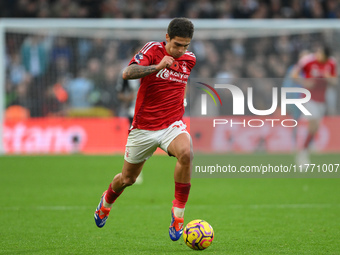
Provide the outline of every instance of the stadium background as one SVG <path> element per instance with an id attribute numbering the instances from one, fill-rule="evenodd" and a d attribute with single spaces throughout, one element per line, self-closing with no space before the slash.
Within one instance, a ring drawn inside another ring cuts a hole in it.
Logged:
<path id="1" fill-rule="evenodd" d="M 29 30 L 17 28 L 5 30 L 6 75 L 5 84 L 5 124 L 3 132 L 3 150 L 7 153 L 66 153 L 74 152 L 97 153 L 122 153 L 127 135 L 124 131 L 130 126 L 127 120 L 130 102 L 122 101 L 122 95 L 131 93 L 117 89 L 120 72 L 134 53 L 150 40 L 150 36 L 135 36 L 130 32 L 123 40 L 114 34 L 125 34 L 121 31 L 89 28 L 87 33 L 71 30 L 44 29 L 39 27 Z M 156 1 L 22 1 L 2 1 L 1 17 L 31 18 L 39 18 L 104 18 L 113 22 L 122 18 L 129 19 L 164 19 L 176 16 L 185 16 L 190 18 L 220 22 L 228 20 L 249 19 L 249 22 L 261 19 L 280 19 L 285 22 L 292 18 L 299 19 L 336 19 L 339 14 L 339 4 L 335 1 Z M 340 56 L 340 50 L 337 43 L 340 35 L 338 29 L 299 30 L 289 29 L 279 32 L 274 29 L 267 31 L 260 29 L 238 33 L 237 28 L 219 37 L 196 36 L 189 49 L 197 55 L 197 64 L 190 78 L 230 79 L 235 78 L 285 78 L 287 71 L 297 61 L 297 57 L 302 50 L 314 50 L 318 45 L 329 44 L 333 49 L 333 55 L 338 60 Z M 332 123 L 338 123 L 337 116 L 340 106 L 336 99 L 340 86 L 329 92 L 330 102 L 327 114 L 333 118 L 326 119 L 317 150 L 322 151 L 340 151 L 338 133 L 332 131 Z M 257 109 L 268 109 L 271 105 L 272 86 L 261 85 L 256 87 L 255 98 Z M 264 138 L 259 137 L 249 149 L 231 149 L 227 151 L 244 152 L 259 150 L 289 152 L 295 149 L 293 143 L 275 148 L 258 148 L 257 144 L 267 140 L 270 135 L 266 134 Z M 232 114 L 232 107 L 224 107 L 216 115 L 227 116 Z M 32 45 L 37 45 L 38 64 L 33 64 Z M 305 126 L 302 122 L 300 138 L 306 135 Z M 225 100 L 232 102 L 229 94 Z M 190 104 L 185 115 L 189 116 Z M 157 38 L 151 36 L 152 40 L 162 40 Z M 90 118 L 101 118 L 94 121 Z"/>
<path id="2" fill-rule="evenodd" d="M 340 58 L 338 23 L 340 5 L 338 1 L 298 0 L 185 1 L 81 0 L 13 0 L 0 2 L 0 31 L 4 32 L 3 49 L 5 63 L 3 92 L 1 100 L 5 105 L 3 134 L 5 155 L 0 155 L 0 239 L 0 254 L 95 254 L 104 252 L 111 254 L 185 254 L 191 252 L 182 241 L 172 242 L 168 236 L 171 202 L 173 198 L 173 170 L 176 159 L 157 154 L 146 162 L 143 172 L 143 184 L 127 189 L 115 205 L 105 228 L 98 230 L 93 221 L 93 214 L 100 196 L 110 180 L 122 167 L 122 155 L 129 125 L 126 106 L 119 101 L 116 89 L 119 73 L 131 56 L 132 51 L 152 39 L 148 30 L 122 30 L 104 29 L 91 23 L 99 22 L 103 26 L 127 22 L 165 24 L 174 16 L 186 16 L 198 22 L 237 26 L 235 22 L 240 22 L 243 28 L 222 30 L 207 29 L 202 33 L 197 33 L 190 48 L 197 56 L 198 63 L 192 74 L 193 79 L 216 79 L 232 77 L 282 79 L 290 65 L 294 64 L 301 49 L 313 50 L 319 43 L 329 43 L 338 62 Z M 208 221 L 214 227 L 215 237 L 212 245 L 204 253 L 209 254 L 316 254 L 340 254 L 339 232 L 340 194 L 339 178 L 306 178 L 306 173 L 298 173 L 291 178 L 193 178 L 190 197 L 186 208 L 185 223 L 198 218 Z M 295 156 L 289 133 L 278 140 L 270 140 L 282 132 L 258 138 L 259 132 L 240 133 L 241 140 L 233 146 L 222 146 L 226 153 L 222 154 L 224 162 L 236 166 L 285 165 L 294 164 Z M 336 99 L 336 106 L 331 107 L 320 131 L 329 143 L 316 143 L 321 153 L 312 153 L 312 162 L 321 165 L 339 164 L 339 103 Z M 42 66 L 29 71 L 27 53 L 31 51 L 32 40 L 38 41 Z M 259 103 L 258 108 L 268 109 L 271 87 L 263 86 L 256 94 Z M 82 25 L 88 24 L 92 29 L 59 29 L 57 22 Z M 87 95 L 79 102 L 82 106 L 80 110 L 72 104 L 72 96 Z M 259 22 L 278 29 L 251 29 Z M 153 40 L 162 40 L 165 31 L 162 27 Z M 266 141 L 277 142 L 274 149 L 266 146 Z M 304 29 L 295 29 L 299 22 L 304 22 Z M 45 29 L 48 22 L 55 25 L 53 29 Z M 282 29 L 285 22 L 291 22 L 288 29 Z M 40 18 L 57 18 L 48 21 Z M 33 28 L 27 29 L 32 21 Z M 73 91 L 72 87 L 82 89 Z"/>

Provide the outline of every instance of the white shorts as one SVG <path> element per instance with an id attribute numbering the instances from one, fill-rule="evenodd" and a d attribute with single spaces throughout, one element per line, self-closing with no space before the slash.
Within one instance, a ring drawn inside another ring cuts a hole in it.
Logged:
<path id="1" fill-rule="evenodd" d="M 189 135 L 188 131 L 186 129 L 186 125 L 181 121 L 176 121 L 168 127 L 169 128 L 154 131 L 138 129 L 132 129 L 128 137 L 126 146 L 124 159 L 128 162 L 134 164 L 140 163 L 146 160 L 151 157 L 157 148 L 158 146 L 163 150 L 168 153 L 167 149 L 170 144 L 178 135 L 182 133 L 186 133 Z"/>
<path id="2" fill-rule="evenodd" d="M 304 105 L 306 108 L 312 115 L 306 115 L 304 117 L 309 120 L 315 119 L 313 120 L 321 120 L 324 116 L 326 112 L 326 104 L 321 102 L 317 102 L 313 100 L 310 100 L 310 101 L 304 104 Z"/>

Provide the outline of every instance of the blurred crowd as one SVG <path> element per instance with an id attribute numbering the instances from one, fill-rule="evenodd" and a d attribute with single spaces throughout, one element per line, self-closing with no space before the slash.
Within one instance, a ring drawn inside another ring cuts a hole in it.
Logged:
<path id="1" fill-rule="evenodd" d="M 0 1 L 0 17 L 44 18 L 171 18 L 177 16 L 192 18 L 226 19 L 231 18 L 336 18 L 340 18 L 340 2 L 336 0 L 170 0 L 143 0 L 139 1 L 135 0 L 10 0 L 10 1 Z"/>
<path id="2" fill-rule="evenodd" d="M 7 33 L 6 38 L 7 67 L 6 84 L 6 107 L 21 106 L 29 110 L 29 115 L 33 117 L 48 116 L 128 116 L 139 85 L 126 83 L 121 78 L 121 71 L 128 63 L 134 54 L 143 46 L 146 41 L 128 40 L 118 40 L 102 37 L 100 34 L 91 38 L 64 37 L 60 36 Z M 219 40 L 193 40 L 189 48 L 197 55 L 197 63 L 190 78 L 210 79 L 260 78 L 284 78 L 290 66 L 296 63 L 299 52 L 306 49 L 312 50 L 322 43 L 325 35 L 320 33 L 263 37 L 238 38 Z M 255 96 L 261 99 L 257 109 L 266 109 L 271 106 L 271 85 L 262 84 L 256 87 Z M 336 50 L 333 55 L 340 57 Z M 219 114 L 231 114 L 231 112 L 223 112 Z"/>
<path id="3" fill-rule="evenodd" d="M 59 37 L 54 36 L 12 34 L 8 33 L 6 37 L 7 68 L 6 83 L 6 107 L 21 105 L 28 110 L 31 117 L 52 116 L 126 116 L 129 107 L 134 101 L 136 86 L 132 88 L 119 84 L 120 72 L 132 57 L 138 41 L 125 42 L 106 39 L 99 36 L 92 39 Z M 131 99 L 126 101 L 126 97 Z"/>
<path id="4" fill-rule="evenodd" d="M 52 116 L 126 116 L 131 118 L 138 84 L 121 80 L 120 73 L 134 55 L 148 41 L 130 40 L 120 40 L 109 38 L 99 32 L 87 37 L 75 36 L 64 36 L 56 34 L 37 34 L 21 32 L 6 32 L 6 116 L 29 116 L 33 117 Z M 185 16 L 191 18 L 336 18 L 340 15 L 339 9 L 340 3 L 334 0 L 223 0 L 187 0 L 159 1 L 149 0 L 138 1 L 130 0 L 79 0 L 75 1 L 65 0 L 14 0 L 0 2 L 0 16 L 5 17 L 43 18 L 47 17 L 62 18 L 76 17 L 83 18 L 171 18 L 175 16 Z M 320 44 L 332 42 L 334 46 L 339 33 L 315 32 L 310 33 L 247 37 L 241 37 L 213 40 L 193 40 L 189 49 L 197 55 L 197 64 L 192 73 L 191 78 L 209 79 L 262 78 L 284 78 L 289 68 L 297 62 L 297 57 L 302 50 L 313 50 Z M 253 93 L 260 99 L 256 109 L 266 109 L 271 106 L 271 85 L 262 82 Z M 340 54 L 336 46 L 332 55 L 339 60 Z M 224 106 L 224 111 L 233 108 Z M 222 112 L 218 114 L 231 114 L 231 112 Z M 227 102 L 232 102 L 231 98 L 227 98 Z"/>

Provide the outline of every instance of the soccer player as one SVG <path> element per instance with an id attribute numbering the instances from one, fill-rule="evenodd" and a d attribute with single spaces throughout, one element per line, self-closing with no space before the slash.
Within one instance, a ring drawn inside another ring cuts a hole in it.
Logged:
<path id="1" fill-rule="evenodd" d="M 282 87 L 296 87 L 300 88 L 303 86 L 296 82 L 296 79 L 292 79 L 292 75 L 297 64 L 291 65 L 288 69 L 283 81 Z M 301 112 L 296 105 L 290 104 L 288 105 L 287 106 L 287 111 L 293 118 L 293 119 L 297 121 L 300 117 L 301 116 Z M 297 149 L 297 126 L 293 128 L 292 133 L 292 138 L 293 146 L 294 150 Z M 286 98 L 292 99 L 296 99 L 301 97 L 301 93 L 289 93 Z M 310 52 L 306 50 L 304 50 L 299 53 L 298 60 L 299 60 L 306 56 L 310 54 Z M 299 74 L 300 79 L 301 78 L 303 74 Z"/>
<path id="2" fill-rule="evenodd" d="M 319 128 L 320 122 L 325 114 L 326 108 L 326 91 L 328 86 L 337 86 L 337 71 L 336 62 L 334 58 L 329 55 L 331 55 L 329 47 L 325 46 L 317 47 L 315 54 L 309 54 L 301 59 L 295 68 L 292 74 L 293 78 L 311 92 L 311 100 L 305 104 L 306 107 L 312 115 L 306 116 L 308 123 L 308 134 L 304 142 L 302 150 L 297 154 L 297 163 L 304 166 L 310 162 L 308 149 Z M 304 74 L 304 79 L 299 78 L 300 71 Z"/>
<path id="3" fill-rule="evenodd" d="M 97 227 L 103 227 L 108 217 L 115 200 L 121 195 L 125 188 L 133 184 L 140 173 L 146 160 L 151 157 L 158 146 L 171 156 L 177 157 L 177 161 L 174 172 L 175 192 L 171 214 L 171 223 L 169 229 L 170 238 L 174 241 L 178 240 L 182 234 L 183 228 L 185 206 L 189 196 L 191 175 L 192 147 L 191 138 L 183 122 L 185 89 L 190 73 L 196 62 L 195 55 L 187 50 L 193 35 L 194 27 L 191 21 L 185 18 L 175 18 L 169 24 L 165 38 L 167 42 L 148 42 L 132 59 L 123 73 L 123 79 L 137 79 L 141 78 L 141 82 L 137 97 L 134 117 L 127 141 L 122 171 L 114 177 L 108 188 L 103 194 L 94 216 Z"/>

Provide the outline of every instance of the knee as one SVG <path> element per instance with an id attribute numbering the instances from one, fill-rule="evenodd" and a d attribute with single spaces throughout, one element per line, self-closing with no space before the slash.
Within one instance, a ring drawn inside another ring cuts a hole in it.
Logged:
<path id="1" fill-rule="evenodd" d="M 179 155 L 178 158 L 179 163 L 182 165 L 190 165 L 193 159 L 193 155 L 194 156 L 192 151 L 189 147 L 188 149 L 182 150 Z"/>
<path id="2" fill-rule="evenodd" d="M 126 187 L 130 186 L 134 184 L 136 180 L 136 177 L 132 176 L 122 176 L 121 180 L 124 187 Z"/>

